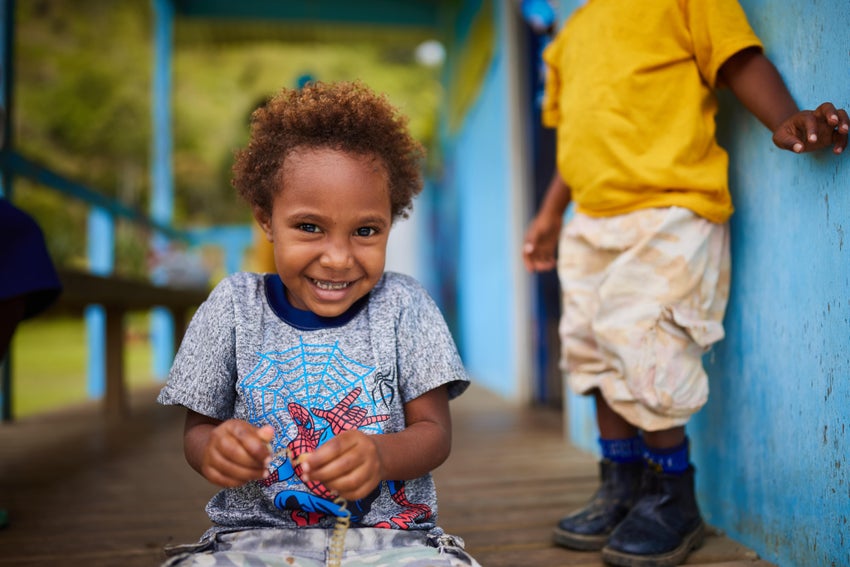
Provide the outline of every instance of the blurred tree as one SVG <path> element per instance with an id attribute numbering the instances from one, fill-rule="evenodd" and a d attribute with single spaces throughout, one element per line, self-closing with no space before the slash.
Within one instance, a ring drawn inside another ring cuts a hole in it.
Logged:
<path id="1" fill-rule="evenodd" d="M 263 100 L 285 86 L 295 86 L 305 72 L 322 81 L 359 79 L 390 98 L 410 119 L 411 131 L 428 147 L 435 135 L 436 113 L 440 96 L 439 69 L 416 64 L 414 52 L 422 37 L 397 33 L 341 38 L 325 31 L 291 37 L 284 27 L 231 22 L 184 21 L 178 18 L 175 28 L 173 119 L 174 123 L 175 225 L 184 227 L 249 222 L 250 212 L 238 202 L 229 181 L 233 152 L 247 140 L 250 112 Z M 19 152 L 57 171 L 142 210 L 147 210 L 149 183 L 152 12 L 149 0 L 29 0 L 17 3 L 14 139 Z M 15 200 L 35 215 L 44 227 L 51 249 L 60 264 L 81 263 L 84 247 L 85 207 L 67 206 L 67 200 L 42 195 L 23 182 L 16 185 Z M 145 273 L 147 235 L 122 223 L 118 232 L 118 272 Z"/>
<path id="2" fill-rule="evenodd" d="M 145 209 L 148 190 L 148 150 L 150 135 L 149 105 L 151 52 L 150 37 L 150 12 L 148 0 L 128 0 L 118 3 L 107 0 L 35 0 L 16 3 L 16 62 L 14 123 L 14 143 L 20 153 L 60 173 L 138 208 Z M 18 182 L 14 199 L 34 213 L 43 227 L 54 259 L 61 265 L 84 263 L 86 207 L 68 204 L 68 200 L 43 191 L 30 191 L 30 183 Z M 116 240 L 119 271 L 137 273 L 146 271 L 144 242 L 134 227 L 120 223 Z"/>

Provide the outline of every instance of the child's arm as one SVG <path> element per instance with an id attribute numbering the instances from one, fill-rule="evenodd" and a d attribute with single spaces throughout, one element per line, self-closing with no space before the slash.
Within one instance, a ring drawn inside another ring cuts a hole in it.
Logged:
<path id="1" fill-rule="evenodd" d="M 184 452 L 188 463 L 211 483 L 224 487 L 236 487 L 250 481 L 264 478 L 269 474 L 267 469 L 271 458 L 269 444 L 274 436 L 274 429 L 270 426 L 257 428 L 241 420 L 232 419 L 223 422 L 192 411 L 188 409 L 184 429 Z"/>
<path id="2" fill-rule="evenodd" d="M 355 500 L 367 496 L 383 480 L 408 480 L 420 477 L 430 472 L 443 463 L 450 453 L 451 443 L 451 420 L 446 385 L 432 390 L 405 404 L 406 429 L 396 433 L 369 435 L 357 430 L 344 431 L 319 447 L 316 451 L 305 455 L 300 463 L 302 467 L 302 481 L 318 481 L 348 500 Z"/>
<path id="3" fill-rule="evenodd" d="M 571 200 L 571 190 L 556 170 L 548 187 L 539 211 L 526 232 L 523 249 L 523 260 L 527 271 L 546 271 L 556 268 L 556 252 L 564 213 Z"/>
<path id="4" fill-rule="evenodd" d="M 830 102 L 823 103 L 813 111 L 800 111 L 775 66 L 757 49 L 748 49 L 737 53 L 724 63 L 720 70 L 720 81 L 727 85 L 746 108 L 773 133 L 773 141 L 778 147 L 798 153 L 820 149 L 832 145 L 834 154 L 839 154 L 846 148 L 850 129 L 850 120 L 844 108 L 837 110 Z"/>

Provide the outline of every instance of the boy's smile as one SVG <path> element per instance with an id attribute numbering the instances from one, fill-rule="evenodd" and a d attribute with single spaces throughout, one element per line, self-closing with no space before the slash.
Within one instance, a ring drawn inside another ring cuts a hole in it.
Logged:
<path id="1" fill-rule="evenodd" d="M 383 274 L 388 236 L 392 223 L 391 205 L 387 173 L 382 162 L 372 156 L 352 154 L 332 149 L 300 149 L 287 156 L 280 175 L 281 187 L 274 198 L 271 217 L 266 219 L 259 211 L 255 213 L 268 238 L 273 244 L 276 267 L 286 289 L 287 298 L 294 307 L 327 317 L 339 316 L 371 290 Z"/>

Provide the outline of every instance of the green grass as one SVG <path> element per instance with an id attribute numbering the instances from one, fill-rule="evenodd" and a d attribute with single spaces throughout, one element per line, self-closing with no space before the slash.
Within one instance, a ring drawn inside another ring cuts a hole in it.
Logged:
<path id="1" fill-rule="evenodd" d="M 82 318 L 61 317 L 57 318 L 39 318 L 21 323 L 15 335 L 12 346 L 13 363 L 12 402 L 13 413 L 17 417 L 23 417 L 82 402 L 88 399 L 86 380 L 86 348 L 85 325 Z M 130 387 L 154 383 L 151 371 L 151 348 L 147 336 L 148 318 L 146 314 L 131 314 L 125 322 L 125 377 Z"/>

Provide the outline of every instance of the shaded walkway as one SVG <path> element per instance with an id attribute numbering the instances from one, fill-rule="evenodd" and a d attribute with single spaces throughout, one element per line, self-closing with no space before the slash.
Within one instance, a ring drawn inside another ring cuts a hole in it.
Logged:
<path id="1" fill-rule="evenodd" d="M 156 566 L 163 558 L 162 545 L 195 541 L 209 523 L 202 507 L 215 490 L 186 465 L 182 453 L 182 411 L 153 404 L 154 389 L 133 392 L 130 417 L 119 426 L 110 425 L 94 404 L 0 426 L 0 506 L 8 510 L 11 524 L 0 532 L 0 565 L 126 566 Z M 550 545 L 550 529 L 565 510 L 580 505 L 596 487 L 596 459 L 563 444 L 560 413 L 545 409 L 517 409 L 480 388 L 473 388 L 453 404 L 455 440 L 451 459 L 435 473 L 440 497 L 440 523 L 448 531 L 465 537 L 467 547 L 485 567 L 580 566 L 602 565 L 597 553 L 573 552 Z M 752 551 L 716 534 L 690 559 L 689 564 L 722 567 L 749 566 L 768 567 Z"/>

